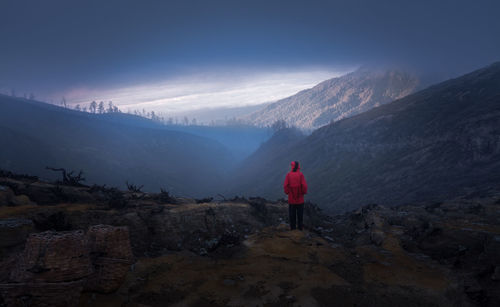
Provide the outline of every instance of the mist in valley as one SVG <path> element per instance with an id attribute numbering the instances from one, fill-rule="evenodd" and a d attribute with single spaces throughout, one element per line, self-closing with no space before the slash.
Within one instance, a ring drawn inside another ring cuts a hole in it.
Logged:
<path id="1" fill-rule="evenodd" d="M 116 113 L 95 114 L 68 109 L 37 101 L 1 95 L 0 114 L 2 134 L 1 169 L 36 175 L 51 180 L 59 179 L 60 174 L 46 170 L 47 166 L 66 169 L 70 171 L 84 171 L 87 185 L 98 184 L 126 188 L 127 181 L 144 187 L 144 191 L 157 192 L 163 189 L 179 196 L 193 197 L 212 196 L 218 194 L 232 170 L 272 135 L 272 128 L 263 128 L 242 125 L 226 126 L 169 125 L 135 115 Z"/>

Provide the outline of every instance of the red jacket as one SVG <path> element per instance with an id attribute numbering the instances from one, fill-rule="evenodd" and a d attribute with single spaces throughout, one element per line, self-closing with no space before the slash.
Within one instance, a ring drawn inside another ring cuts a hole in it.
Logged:
<path id="1" fill-rule="evenodd" d="M 289 204 L 300 204 L 304 203 L 304 194 L 307 194 L 307 184 L 304 176 L 299 169 L 296 172 L 290 171 L 286 176 L 283 187 L 284 187 L 284 191 L 288 196 L 288 200 Z"/>

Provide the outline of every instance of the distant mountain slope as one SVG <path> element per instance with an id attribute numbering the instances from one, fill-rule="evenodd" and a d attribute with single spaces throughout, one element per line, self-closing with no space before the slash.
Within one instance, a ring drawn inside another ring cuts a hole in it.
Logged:
<path id="1" fill-rule="evenodd" d="M 178 131 L 170 131 L 151 121 L 124 114 L 114 114 L 98 115 L 73 111 L 42 103 L 1 95 L 0 100 L 0 168 L 20 172 L 25 172 L 51 178 L 59 175 L 45 170 L 45 166 L 62 167 L 72 170 L 83 170 L 88 183 L 97 183 L 123 187 L 126 180 L 139 185 L 145 185 L 145 189 L 157 191 L 162 187 L 180 195 L 201 196 L 213 193 L 217 181 L 226 171 L 226 165 L 232 165 L 233 161 L 228 151 L 219 143 L 213 140 Z"/>
<path id="2" fill-rule="evenodd" d="M 215 126 L 195 125 L 164 125 L 140 116 L 123 113 L 104 113 L 96 116 L 109 122 L 130 126 L 146 128 L 159 129 L 182 132 L 212 140 L 221 144 L 228 150 L 234 162 L 239 162 L 254 152 L 261 144 L 269 139 L 272 135 L 272 130 L 269 128 L 258 127 L 249 125 L 220 125 Z M 225 168 L 231 167 L 234 165 L 225 165 Z"/>
<path id="3" fill-rule="evenodd" d="M 190 111 L 181 112 L 172 114 L 172 115 L 177 117 L 182 118 L 186 115 L 191 121 L 194 117 L 198 123 L 210 124 L 212 121 L 218 124 L 223 124 L 235 118 L 242 117 L 262 109 L 270 103 L 260 103 L 262 104 L 244 106 L 236 107 L 223 107 L 207 108 L 197 109 Z"/>
<path id="4" fill-rule="evenodd" d="M 262 196 L 276 198 L 284 196 L 281 190 L 282 178 L 275 178 L 274 174 L 281 174 L 291 160 L 299 160 L 310 186 L 310 193 L 307 198 L 332 211 L 345 211 L 370 203 L 393 205 L 407 202 L 436 201 L 461 195 L 486 195 L 494 190 L 500 190 L 500 63 L 496 63 L 458 78 L 449 80 L 398 100 L 350 118 L 339 121 L 319 129 L 284 152 L 262 158 L 245 167 L 254 169 L 255 177 L 245 179 L 254 183 L 254 190 L 260 190 Z M 232 191 L 244 194 L 245 185 Z"/>
<path id="5" fill-rule="evenodd" d="M 350 117 L 407 95 L 414 92 L 420 85 L 420 79 L 411 74 L 396 70 L 378 70 L 361 69 L 343 76 L 324 81 L 312 88 L 300 92 L 292 96 L 280 100 L 243 118 L 244 119 L 258 125 L 270 125 L 277 120 L 282 119 L 291 125 L 305 129 L 314 129 L 344 118 Z"/>

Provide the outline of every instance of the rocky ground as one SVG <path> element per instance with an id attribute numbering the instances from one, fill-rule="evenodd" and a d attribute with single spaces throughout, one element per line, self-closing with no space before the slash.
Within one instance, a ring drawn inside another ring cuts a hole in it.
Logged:
<path id="1" fill-rule="evenodd" d="M 334 217 L 324 215 L 313 204 L 306 204 L 305 231 L 289 231 L 287 223 L 287 203 L 271 202 L 262 199 L 202 200 L 174 198 L 166 193 L 148 194 L 137 191 L 121 191 L 104 187 L 72 186 L 42 182 L 38 178 L 3 173 L 0 179 L 0 290 L 19 285 L 13 272 L 19 259 L 28 259 L 27 253 L 40 238 L 48 238 L 46 246 L 57 246 L 58 239 L 67 243 L 70 237 L 78 237 L 78 259 L 89 257 L 87 262 L 79 261 L 81 281 L 94 280 L 97 271 L 115 271 L 125 267 L 129 271 L 112 276 L 117 289 L 82 285 L 77 300 L 81 306 L 402 306 L 500 306 L 500 198 L 451 200 L 443 203 L 409 205 L 390 208 L 379 205 L 366 206 L 356 211 Z M 51 273 L 39 268 L 23 272 L 30 276 Z M 121 251 L 113 257 L 103 254 L 103 250 Z M 123 229 L 128 229 L 130 242 L 123 238 Z M 105 230 L 121 240 L 107 239 Z M 127 246 L 131 247 L 133 261 L 127 253 Z M 76 281 L 63 279 L 73 287 Z M 12 304 L 4 298 L 0 305 Z M 91 269 L 86 276 L 82 267 Z M 65 262 L 59 266 L 71 270 Z M 101 224 L 126 227 L 95 226 Z"/>

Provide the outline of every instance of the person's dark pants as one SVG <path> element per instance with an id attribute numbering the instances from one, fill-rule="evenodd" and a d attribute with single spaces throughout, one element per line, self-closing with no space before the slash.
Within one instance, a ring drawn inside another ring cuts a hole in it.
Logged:
<path id="1" fill-rule="evenodd" d="M 290 224 L 291 230 L 297 229 L 296 225 L 297 219 L 298 221 L 298 228 L 299 230 L 303 230 L 303 217 L 304 205 L 303 203 L 301 204 L 289 204 L 289 210 Z"/>

